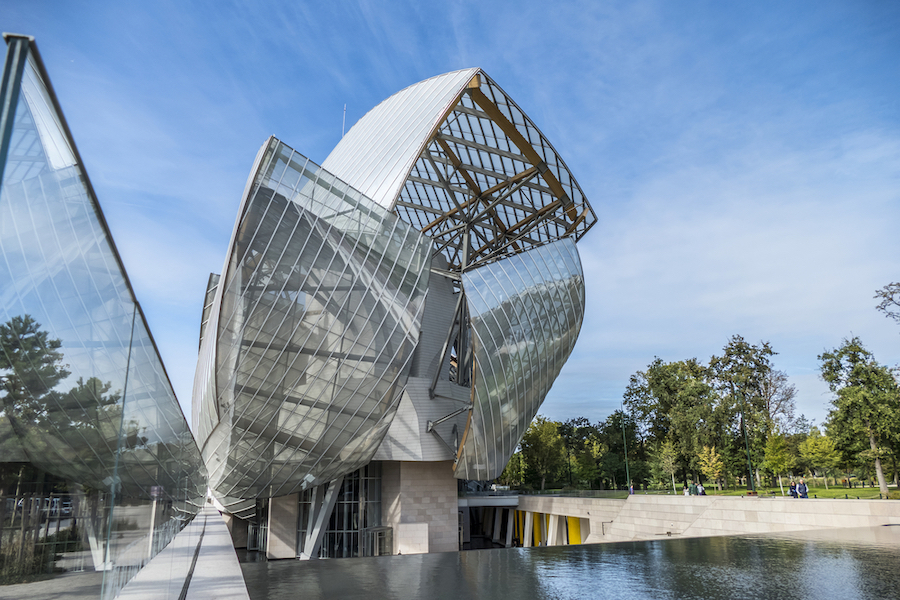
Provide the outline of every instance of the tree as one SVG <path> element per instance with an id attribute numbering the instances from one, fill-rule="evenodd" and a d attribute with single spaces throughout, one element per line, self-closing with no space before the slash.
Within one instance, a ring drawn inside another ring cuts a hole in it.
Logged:
<path id="1" fill-rule="evenodd" d="M 764 415 L 767 420 L 767 432 L 776 429 L 783 431 L 788 431 L 794 428 L 795 422 L 795 407 L 796 387 L 788 382 L 787 374 L 782 371 L 771 369 L 762 378 L 760 391 L 763 404 Z"/>
<path id="2" fill-rule="evenodd" d="M 897 437 L 900 414 L 900 388 L 889 369 L 877 363 L 871 353 L 864 348 L 860 339 L 854 336 L 851 340 L 845 339 L 840 347 L 819 356 L 822 377 L 836 396 L 833 402 L 835 408 L 829 413 L 829 433 L 833 429 L 843 438 L 845 446 L 855 438 L 866 437 L 870 448 L 859 453 L 860 458 L 870 463 L 874 461 L 875 470 L 882 494 L 888 493 L 881 460 L 887 445 L 888 438 Z"/>
<path id="3" fill-rule="evenodd" d="M 544 491 L 547 477 L 555 477 L 565 463 L 565 451 L 563 439 L 558 430 L 560 425 L 538 414 L 528 427 L 520 445 L 527 466 L 541 482 L 540 489 Z"/>
<path id="4" fill-rule="evenodd" d="M 832 439 L 827 436 L 822 435 L 817 427 L 812 427 L 806 440 L 800 444 L 800 452 L 802 457 L 814 468 L 821 468 L 824 476 L 826 489 L 828 489 L 827 482 L 827 475 L 828 471 L 837 468 L 840 458 L 839 454 Z"/>
<path id="5" fill-rule="evenodd" d="M 624 396 L 624 404 L 642 426 L 652 441 L 658 444 L 668 440 L 673 443 L 677 454 L 677 463 L 686 476 L 697 469 L 696 458 L 702 445 L 718 443 L 723 431 L 716 413 L 718 399 L 714 391 L 707 381 L 707 369 L 695 359 L 666 363 L 657 357 L 646 370 L 633 375 Z"/>
<path id="6" fill-rule="evenodd" d="M 516 451 L 509 461 L 498 479 L 498 484 L 510 486 L 520 486 L 524 480 L 525 468 L 525 464 L 524 459 L 520 451 Z"/>
<path id="7" fill-rule="evenodd" d="M 724 474 L 725 468 L 721 457 L 714 447 L 704 446 L 701 451 L 699 457 L 699 461 L 701 472 L 709 479 L 714 481 L 718 490 L 721 490 L 720 482 Z"/>
<path id="8" fill-rule="evenodd" d="M 770 471 L 777 476 L 780 488 L 783 496 L 785 495 L 782 480 L 782 475 L 787 469 L 789 465 L 789 457 L 786 440 L 780 433 L 776 432 L 768 437 L 765 448 L 765 459 L 763 463 L 763 468 Z"/>
<path id="9" fill-rule="evenodd" d="M 53 390 L 58 383 L 70 374 L 62 364 L 63 355 L 59 350 L 62 344 L 60 340 L 50 339 L 48 332 L 40 330 L 40 324 L 28 315 L 14 317 L 8 322 L 0 326 L 0 371 L 6 372 L 0 378 L 0 388 L 4 393 L 3 399 L 6 410 L 18 411 L 25 418 L 32 417 L 33 408 L 29 408 L 35 399 L 41 399 Z"/>
<path id="10" fill-rule="evenodd" d="M 875 308 L 884 313 L 886 317 L 891 318 L 900 323 L 900 283 L 893 282 L 888 284 L 881 289 L 876 291 L 874 298 L 882 300 Z"/>
<path id="11" fill-rule="evenodd" d="M 768 342 L 762 342 L 758 345 L 751 345 L 738 335 L 734 335 L 726 345 L 722 357 L 711 356 L 709 368 L 722 400 L 721 409 L 731 425 L 733 436 L 743 438 L 746 453 L 759 465 L 764 451 L 764 443 L 774 426 L 766 399 L 766 391 L 772 381 L 772 367 L 770 359 L 775 353 Z M 731 447 L 735 450 L 741 445 L 734 443 Z M 748 474 L 752 479 L 753 475 L 748 466 Z M 757 467 L 756 477 L 758 481 L 759 475 Z"/>

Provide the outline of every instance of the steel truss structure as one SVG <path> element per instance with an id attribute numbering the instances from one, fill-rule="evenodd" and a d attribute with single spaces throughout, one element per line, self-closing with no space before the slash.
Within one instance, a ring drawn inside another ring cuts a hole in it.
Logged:
<path id="1" fill-rule="evenodd" d="M 287 148 L 275 139 L 266 143 L 248 184 L 221 281 L 213 275 L 207 297 L 195 396 L 213 490 L 241 515 L 241 502 L 264 493 L 274 496 L 328 484 L 373 459 L 404 396 L 417 407 L 422 400 L 406 384 L 421 332 L 435 326 L 422 315 L 429 277 L 449 279 L 453 313 L 444 322 L 437 360 L 414 371 L 428 381 L 426 398 L 452 400 L 459 408 L 429 421 L 416 435 L 434 434 L 446 448 L 458 479 L 492 479 L 500 474 L 574 347 L 584 314 L 584 282 L 576 244 L 596 222 L 596 215 L 574 177 L 548 140 L 506 93 L 480 69 L 466 69 L 431 78 L 400 91 L 371 110 L 345 136 L 320 167 L 295 168 L 296 154 L 277 162 Z M 335 216 L 369 224 L 373 238 L 401 237 L 407 253 L 379 254 L 377 261 L 351 260 L 354 251 L 335 241 L 346 233 L 324 233 L 334 224 L 317 212 L 316 194 L 334 194 L 354 200 L 332 209 Z M 353 313 L 352 289 L 362 296 L 371 288 L 381 304 Z M 306 260 L 322 265 L 314 280 L 338 276 L 324 291 L 310 278 L 315 270 L 295 265 Z M 402 333 L 399 346 L 380 342 L 381 326 Z M 341 396 L 350 387 L 367 392 L 361 397 Z M 359 383 L 371 375 L 385 387 Z M 437 429 L 454 424 L 450 437 Z M 465 394 L 446 392 L 448 383 Z M 294 168 L 287 182 L 277 179 Z M 343 294 L 339 302 L 325 298 Z"/>

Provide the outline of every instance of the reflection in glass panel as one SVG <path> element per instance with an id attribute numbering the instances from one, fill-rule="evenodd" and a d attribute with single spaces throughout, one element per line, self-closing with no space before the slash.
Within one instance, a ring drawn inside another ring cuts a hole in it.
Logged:
<path id="1" fill-rule="evenodd" d="M 463 479 L 489 480 L 499 476 L 535 415 L 575 344 L 584 314 L 584 291 L 583 276 L 574 240 L 565 238 L 560 240 L 464 273 L 462 279 L 467 299 L 473 336 L 475 363 L 473 387 L 474 404 L 458 456 L 455 477 Z"/>
<path id="2" fill-rule="evenodd" d="M 0 585 L 16 585 L 16 595 L 42 596 L 58 576 L 65 575 L 68 592 L 110 598 L 195 515 L 205 496 L 205 468 L 162 365 L 59 110 L 54 101 L 34 43 L 27 38 L 9 36 L 10 48 L 27 51 L 28 59 L 10 78 L 21 83 L 11 127 L 0 193 L 0 397 Z"/>

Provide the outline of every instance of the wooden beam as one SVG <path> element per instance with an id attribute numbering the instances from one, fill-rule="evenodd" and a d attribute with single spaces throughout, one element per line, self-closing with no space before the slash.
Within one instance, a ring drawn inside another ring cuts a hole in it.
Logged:
<path id="1" fill-rule="evenodd" d="M 577 218 L 577 213 L 573 203 L 566 193 L 558 180 L 531 145 L 518 130 L 506 117 L 499 108 L 478 89 L 469 89 L 468 92 L 473 101 L 482 108 L 534 166 L 539 168 L 543 165 L 541 175 L 555 195 L 562 201 L 569 219 L 573 221 Z"/>

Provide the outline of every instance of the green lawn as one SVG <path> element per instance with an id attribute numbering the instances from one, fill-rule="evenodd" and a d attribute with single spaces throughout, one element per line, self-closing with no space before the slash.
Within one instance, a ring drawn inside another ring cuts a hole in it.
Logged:
<path id="1" fill-rule="evenodd" d="M 808 498 L 835 498 L 842 499 L 846 497 L 850 499 L 879 499 L 879 489 L 868 487 L 864 488 L 858 487 L 850 488 L 829 486 L 828 490 L 823 486 L 809 486 Z M 706 487 L 707 495 L 739 496 L 748 495 L 747 488 L 730 489 L 718 492 L 713 488 Z M 757 489 L 760 496 L 781 496 L 781 490 L 777 487 L 763 487 Z M 784 486 L 784 494 L 789 497 L 788 486 Z M 896 488 L 889 488 L 892 492 L 896 493 Z"/>

